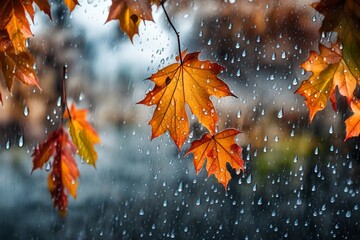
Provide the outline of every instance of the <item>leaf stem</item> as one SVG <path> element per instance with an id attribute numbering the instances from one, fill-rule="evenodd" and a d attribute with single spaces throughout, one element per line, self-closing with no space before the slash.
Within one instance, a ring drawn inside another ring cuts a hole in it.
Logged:
<path id="1" fill-rule="evenodd" d="M 177 31 L 170 18 L 164 6 L 164 2 L 166 1 L 161 1 L 161 3 L 160 3 L 165 14 L 168 21 L 170 25 L 174 31 L 177 37 L 178 49 L 180 62 L 182 66 L 183 62 L 181 51 L 180 37 L 180 33 Z"/>

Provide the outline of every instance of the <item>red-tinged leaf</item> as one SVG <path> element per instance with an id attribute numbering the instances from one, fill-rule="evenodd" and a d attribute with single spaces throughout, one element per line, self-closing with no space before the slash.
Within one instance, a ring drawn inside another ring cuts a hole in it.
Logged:
<path id="1" fill-rule="evenodd" d="M 235 143 L 234 137 L 241 132 L 235 129 L 227 129 L 214 135 L 210 135 L 209 133 L 204 134 L 201 139 L 193 141 L 190 148 L 187 152 L 186 155 L 190 153 L 194 153 L 194 163 L 197 174 L 201 170 L 204 165 L 206 160 L 206 169 L 208 172 L 208 176 L 214 175 L 221 184 L 226 188 L 231 176 L 227 168 L 227 162 L 233 168 L 237 171 L 243 170 L 244 168 L 243 164 L 244 164 L 241 154 L 242 154 L 242 148 Z"/>
<path id="2" fill-rule="evenodd" d="M 131 41 L 132 41 L 134 35 L 138 33 L 138 27 L 141 20 L 146 21 L 144 20 L 153 21 L 152 14 L 151 6 L 148 0 L 140 0 L 136 1 L 130 0 L 112 0 L 112 4 L 110 8 L 109 14 L 106 22 L 113 20 L 119 20 L 120 24 L 120 28 L 128 35 Z"/>
<path id="3" fill-rule="evenodd" d="M 69 119 L 68 124 L 69 129 L 71 137 L 78 150 L 77 152 L 80 157 L 87 163 L 91 165 L 95 166 L 97 159 L 97 153 L 94 147 L 94 144 L 100 143 L 100 139 L 95 129 L 88 123 L 86 119 L 87 111 L 86 109 L 77 109 L 73 103 L 70 109 L 70 118 L 69 113 L 65 110 L 64 117 L 65 119 Z"/>
<path id="4" fill-rule="evenodd" d="M 76 149 L 75 145 L 71 142 L 67 133 L 61 127 L 60 129 L 52 133 L 47 141 L 37 147 L 33 155 L 34 159 L 33 160 L 34 165 L 33 170 L 40 168 L 48 161 L 51 155 L 53 155 L 54 159 L 52 163 L 52 170 L 49 175 L 48 180 L 48 187 L 55 207 L 59 212 L 61 216 L 65 216 L 66 214 L 68 203 L 68 199 L 67 194 L 69 194 L 76 198 L 76 194 L 78 183 L 79 172 L 75 161 L 74 156 Z"/>
<path id="5" fill-rule="evenodd" d="M 76 6 L 76 5 L 80 5 L 79 4 L 77 0 L 64 0 L 65 4 L 66 4 L 70 11 L 71 13 L 73 10 Z"/>
<path id="6" fill-rule="evenodd" d="M 208 61 L 202 61 L 198 59 L 199 52 L 187 54 L 184 52 L 183 64 L 175 63 L 160 70 L 149 78 L 155 83 L 154 87 L 139 104 L 152 105 L 157 105 L 150 123 L 152 127 L 152 139 L 159 136 L 168 131 L 178 148 L 181 148 L 189 134 L 189 122 L 186 112 L 185 103 L 187 103 L 193 113 L 198 119 L 211 133 L 215 133 L 215 126 L 218 120 L 218 116 L 210 99 L 210 95 L 218 97 L 229 96 L 234 96 L 226 84 L 216 76 L 225 68 L 215 63 Z"/>
<path id="7" fill-rule="evenodd" d="M 38 83 L 37 79 L 36 74 L 33 68 L 35 61 L 32 57 L 27 51 L 18 53 L 18 55 L 15 51 L 7 33 L 5 30 L 0 30 L 0 70 L 3 74 L 6 85 L 10 92 L 15 78 L 27 85 L 34 85 L 41 89 Z"/>
<path id="8" fill-rule="evenodd" d="M 35 4 L 36 3 L 40 10 L 45 12 L 45 14 L 47 14 L 51 19 L 51 15 L 50 6 L 48 0 L 34 0 Z"/>
<path id="9" fill-rule="evenodd" d="M 346 126 L 346 134 L 345 141 L 350 138 L 359 136 L 360 132 L 360 100 L 358 99 L 356 99 L 352 101 L 350 105 L 353 112 L 353 115 L 348 118 L 345 122 Z"/>
<path id="10" fill-rule="evenodd" d="M 34 153 L 32 154 L 33 160 L 33 167 L 32 172 L 38 168 L 42 169 L 44 165 L 48 162 L 53 155 L 55 150 L 55 148 L 60 131 L 55 131 L 50 134 L 50 135 L 47 140 L 46 140 L 41 144 L 36 147 Z"/>
<path id="11" fill-rule="evenodd" d="M 340 94 L 346 97 L 349 103 L 352 100 L 354 91 L 358 82 L 349 70 L 347 64 L 342 57 L 342 54 L 339 46 L 337 43 L 332 45 L 330 49 L 320 44 L 320 54 L 311 51 L 309 58 L 301 65 L 306 71 L 311 71 L 312 73 L 308 80 L 303 81 L 296 92 L 304 97 L 305 97 L 305 102 L 310 112 L 310 121 L 312 121 L 316 113 L 326 107 L 329 97 L 334 107 L 336 105 L 334 92 L 338 86 Z"/>

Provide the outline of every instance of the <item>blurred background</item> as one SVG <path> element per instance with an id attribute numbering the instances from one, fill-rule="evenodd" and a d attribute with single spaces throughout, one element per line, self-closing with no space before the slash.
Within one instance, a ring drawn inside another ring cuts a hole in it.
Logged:
<path id="1" fill-rule="evenodd" d="M 165 238 L 186 239 L 282 239 L 337 238 L 352 239 L 360 234 L 359 191 L 360 181 L 359 140 L 355 138 L 344 142 L 345 132 L 344 120 L 349 116 L 344 99 L 339 98 L 338 112 L 334 112 L 329 106 L 309 123 L 308 111 L 301 96 L 294 94 L 300 83 L 310 75 L 298 66 L 307 59 L 310 50 L 318 51 L 318 42 L 328 44 L 335 36 L 317 33 L 323 17 L 308 5 L 313 1 L 267 0 L 169 0 L 165 5 L 181 37 L 181 48 L 201 52 L 200 58 L 218 62 L 227 68 L 220 76 L 230 87 L 238 98 L 213 99 L 220 116 L 218 130 L 233 126 L 242 131 L 235 140 L 242 146 L 246 170 L 238 175 L 234 171 L 226 192 L 213 176 L 208 179 L 205 169 L 196 176 L 191 157 L 183 157 L 193 139 L 198 139 L 206 130 L 192 118 L 190 139 L 179 153 L 168 134 L 150 141 L 151 128 L 148 124 L 153 112 L 152 108 L 137 104 L 153 86 L 146 78 L 174 61 L 177 54 L 176 38 L 161 9 L 153 9 L 154 21 L 140 25 L 140 36 L 134 36 L 133 43 L 120 31 L 117 20 L 105 24 L 111 0 L 83 0 L 70 15 L 62 1 L 52 1 L 52 21 L 42 12 L 37 12 L 32 29 L 35 35 L 28 43 L 30 50 L 37 59 L 36 67 L 43 92 L 16 83 L 11 94 L 1 85 L 4 103 L 0 110 L 0 195 L 0 239 L 161 239 Z M 68 65 L 68 100 L 81 107 L 90 109 L 89 120 L 99 132 L 102 142 L 97 147 L 99 158 L 95 169 L 78 161 L 80 176 L 77 199 L 70 198 L 67 218 L 61 219 L 53 207 L 47 187 L 47 171 L 32 171 L 31 154 L 36 144 L 44 140 L 48 133 L 58 128 L 60 110 L 57 104 L 60 94 L 62 67 Z"/>

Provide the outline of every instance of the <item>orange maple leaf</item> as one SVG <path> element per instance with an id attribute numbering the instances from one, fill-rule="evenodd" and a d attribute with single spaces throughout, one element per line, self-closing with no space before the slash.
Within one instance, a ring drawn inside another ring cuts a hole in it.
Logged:
<path id="1" fill-rule="evenodd" d="M 33 68 L 35 61 L 32 57 L 27 51 L 21 52 L 17 54 L 9 38 L 8 33 L 4 30 L 0 30 L 0 69 L 2 72 L 7 87 L 10 92 L 15 78 L 27 85 L 34 85 L 41 89 L 38 83 L 37 77 L 35 72 Z M 0 100 L 2 103 L 1 95 L 0 93 Z"/>
<path id="2" fill-rule="evenodd" d="M 141 20 L 153 21 L 150 1 L 146 0 L 140 0 L 136 1 L 130 0 L 112 0 L 112 5 L 111 5 L 108 17 L 106 21 L 107 22 L 111 20 L 120 20 L 120 27 L 122 31 L 126 32 L 132 42 L 133 35 L 138 34 L 138 27 Z"/>
<path id="3" fill-rule="evenodd" d="M 335 90 L 337 86 L 340 94 L 346 97 L 349 103 L 352 100 L 354 91 L 356 87 L 357 83 L 356 79 L 348 68 L 347 64 L 342 57 L 341 49 L 337 43 L 334 43 L 330 49 L 320 44 L 320 54 L 313 51 L 311 52 L 309 58 L 300 66 L 307 71 L 311 71 L 312 73 L 308 80 L 303 81 L 296 92 L 304 97 L 305 97 L 305 102 L 310 112 L 310 122 L 312 121 L 316 113 L 326 107 L 327 101 L 329 97 L 335 109 L 336 104 L 335 95 Z"/>
<path id="4" fill-rule="evenodd" d="M 6 29 L 8 33 L 14 47 L 16 53 L 26 51 L 26 47 L 25 42 L 32 34 L 29 23 L 26 16 L 26 12 L 28 13 L 31 19 L 33 19 L 35 14 L 33 6 L 33 3 L 36 3 L 39 7 L 43 11 L 50 16 L 50 6 L 47 0 L 3 0 L 0 5 L 0 30 Z"/>
<path id="5" fill-rule="evenodd" d="M 230 91 L 229 87 L 221 80 L 217 76 L 224 68 L 216 63 L 208 61 L 200 61 L 198 58 L 199 52 L 187 54 L 185 50 L 183 53 L 184 59 L 182 64 L 176 63 L 170 65 L 152 75 L 149 79 L 155 83 L 154 87 L 139 104 L 152 105 L 157 105 L 152 118 L 149 123 L 152 127 L 152 139 L 161 135 L 168 130 L 177 147 L 181 148 L 189 134 L 189 124 L 184 103 L 187 103 L 193 113 L 198 119 L 211 133 L 215 133 L 215 125 L 219 119 L 213 104 L 209 98 L 212 95 L 217 97 L 230 96 L 234 96 Z"/>
<path id="6" fill-rule="evenodd" d="M 97 153 L 94 147 L 94 144 L 100 143 L 100 139 L 95 129 L 88 123 L 86 119 L 87 111 L 86 109 L 76 109 L 75 104 L 72 104 L 70 110 L 70 117 L 67 111 L 64 112 L 64 118 L 69 119 L 68 124 L 69 129 L 71 137 L 78 150 L 77 152 L 80 157 L 87 163 L 94 166 L 97 160 Z"/>
<path id="7" fill-rule="evenodd" d="M 65 4 L 66 4 L 70 11 L 71 13 L 73 10 L 76 6 L 76 5 L 80 5 L 79 4 L 77 0 L 64 0 Z"/>
<path id="8" fill-rule="evenodd" d="M 185 155 L 185 156 L 190 153 L 194 153 L 194 162 L 196 173 L 199 173 L 205 164 L 205 160 L 207 160 L 206 164 L 206 168 L 209 177 L 213 174 L 222 185 L 226 188 L 228 183 L 231 178 L 230 172 L 227 169 L 227 162 L 233 168 L 237 171 L 244 170 L 244 162 L 241 156 L 242 152 L 242 148 L 235 143 L 234 138 L 240 131 L 233 129 L 227 129 L 214 135 L 207 133 L 203 135 L 201 139 L 193 141 L 190 148 Z"/>
<path id="9" fill-rule="evenodd" d="M 347 118 L 345 122 L 346 126 L 346 134 L 345 141 L 350 138 L 359 136 L 360 132 L 360 101 L 359 99 L 355 99 L 351 102 L 350 107 L 354 114 L 348 118 Z"/>
<path id="10" fill-rule="evenodd" d="M 76 194 L 78 183 L 79 172 L 74 157 L 76 148 L 69 138 L 67 133 L 61 127 L 60 129 L 52 133 L 47 140 L 38 146 L 36 148 L 33 154 L 33 171 L 44 166 L 50 159 L 50 157 L 54 155 L 54 159 L 52 165 L 52 170 L 48 177 L 48 186 L 55 208 L 57 208 L 61 216 L 65 216 L 68 204 L 67 192 L 76 198 Z"/>

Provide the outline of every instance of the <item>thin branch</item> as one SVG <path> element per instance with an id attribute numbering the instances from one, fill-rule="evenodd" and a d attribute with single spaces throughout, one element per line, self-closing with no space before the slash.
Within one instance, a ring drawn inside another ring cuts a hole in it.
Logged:
<path id="1" fill-rule="evenodd" d="M 67 65 L 64 65 L 63 68 L 62 85 L 62 94 L 61 111 L 61 126 L 63 123 L 63 117 L 65 110 L 68 112 L 69 118 L 71 121 L 71 116 L 70 111 L 67 105 L 66 87 L 66 81 L 67 69 Z"/>
<path id="2" fill-rule="evenodd" d="M 180 34 L 176 29 L 171 20 L 164 6 L 164 2 L 166 1 L 161 1 L 161 5 L 163 10 L 170 25 L 176 34 L 177 36 L 178 49 L 181 66 L 183 63 L 183 61 L 181 53 L 180 35 Z"/>

